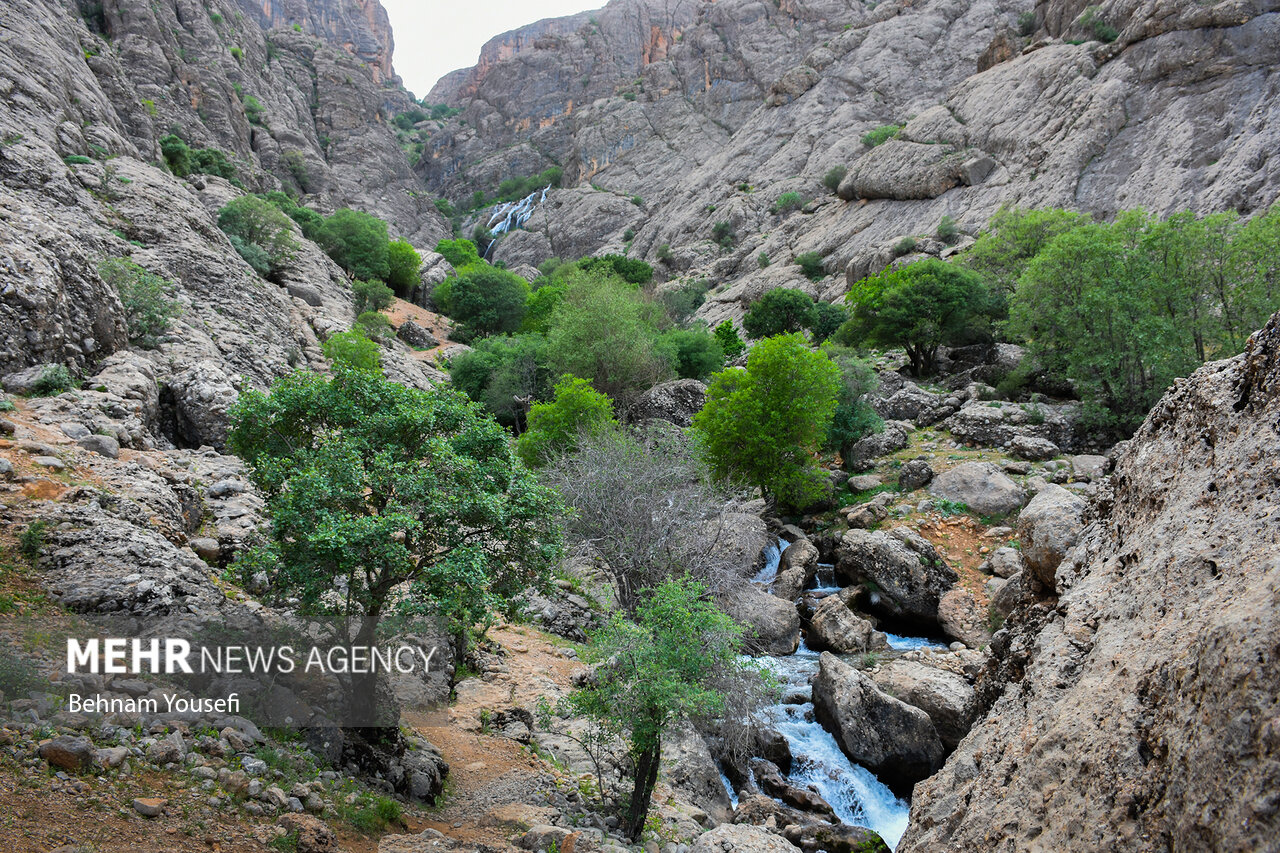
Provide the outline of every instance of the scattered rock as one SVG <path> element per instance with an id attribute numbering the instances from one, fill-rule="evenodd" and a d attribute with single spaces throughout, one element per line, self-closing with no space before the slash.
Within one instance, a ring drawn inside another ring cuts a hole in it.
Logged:
<path id="1" fill-rule="evenodd" d="M 1055 589 L 1055 573 L 1060 563 L 1079 538 L 1084 528 L 1087 505 L 1083 499 L 1062 487 L 1051 484 L 1042 489 L 1023 510 L 1018 519 L 1018 532 L 1022 545 L 1022 555 L 1033 576 L 1049 590 Z"/>
<path id="2" fill-rule="evenodd" d="M 91 434 L 79 439 L 77 443 L 83 448 L 101 456 L 113 459 L 119 458 L 120 444 L 116 439 L 105 435 Z"/>
<path id="3" fill-rule="evenodd" d="M 645 392 L 629 409 L 628 416 L 632 422 L 654 419 L 667 421 L 683 428 L 691 427 L 694 416 L 703 408 L 706 398 L 707 386 L 694 379 L 680 379 L 659 384 Z"/>
<path id="4" fill-rule="evenodd" d="M 1106 456 L 1094 455 L 1075 455 L 1070 458 L 1071 471 L 1076 478 L 1091 481 L 1102 478 L 1110 468 L 1111 462 Z"/>
<path id="5" fill-rule="evenodd" d="M 1061 452 L 1057 445 L 1047 439 L 1024 435 L 1018 435 L 1010 442 L 1008 449 L 1011 454 L 1023 460 L 1038 461 L 1052 459 Z"/>
<path id="6" fill-rule="evenodd" d="M 878 476 L 870 474 L 850 476 L 847 482 L 848 488 L 854 493 L 866 491 L 879 487 L 882 483 Z"/>
<path id="7" fill-rule="evenodd" d="M 961 464 L 935 477 L 929 485 L 929 492 L 935 497 L 962 503 L 976 514 L 986 516 L 1002 516 L 1017 511 L 1026 503 L 1026 495 L 1023 489 L 990 462 L 970 462 Z"/>
<path id="8" fill-rule="evenodd" d="M 161 798 L 137 798 L 132 801 L 132 806 L 136 812 L 146 817 L 156 817 L 162 815 L 168 800 Z"/>
<path id="9" fill-rule="evenodd" d="M 873 612 L 930 625 L 937 622 L 939 598 L 956 583 L 959 578 L 928 541 L 913 531 L 901 527 L 888 531 L 850 530 L 843 535 L 837 548 L 836 567 L 837 578 L 852 583 L 872 582 L 876 590 L 869 596 L 868 605 Z"/>
<path id="10" fill-rule="evenodd" d="M 54 471 L 61 471 L 66 468 L 66 464 L 60 459 L 54 456 L 41 455 L 32 457 L 32 462 L 37 465 L 48 468 Z"/>
<path id="11" fill-rule="evenodd" d="M 61 735 L 39 746 L 37 754 L 51 765 L 73 772 L 79 772 L 90 768 L 94 762 L 95 754 L 92 741 L 86 737 Z"/>
<path id="12" fill-rule="evenodd" d="M 853 471 L 863 471 L 872 468 L 875 459 L 900 450 L 908 445 L 908 438 L 905 430 L 893 423 L 886 423 L 885 428 L 881 433 L 874 433 L 861 439 L 853 445 L 845 462 L 846 468 Z"/>
<path id="13" fill-rule="evenodd" d="M 281 816 L 277 821 L 277 825 L 283 828 L 286 833 L 297 833 L 297 853 L 335 853 L 338 849 L 336 834 L 322 821 L 309 815 L 290 813 Z"/>
<path id="14" fill-rule="evenodd" d="M 783 838 L 759 827 L 746 825 L 723 824 L 699 836 L 691 849 L 690 853 L 796 853 L 797 848 Z"/>
<path id="15" fill-rule="evenodd" d="M 428 331 L 413 320 L 409 319 L 402 323 L 397 332 L 397 337 L 402 341 L 412 347 L 420 349 L 431 349 L 439 345 L 439 340 Z"/>
<path id="16" fill-rule="evenodd" d="M 1001 578 L 1008 579 L 1023 570 L 1024 562 L 1021 552 L 1014 548 L 1006 546 L 996 549 L 984 565 L 989 572 Z"/>
<path id="17" fill-rule="evenodd" d="M 899 472 L 899 485 L 902 493 L 908 493 L 924 487 L 930 483 L 934 477 L 934 471 L 926 459 L 916 459 L 905 462 Z"/>

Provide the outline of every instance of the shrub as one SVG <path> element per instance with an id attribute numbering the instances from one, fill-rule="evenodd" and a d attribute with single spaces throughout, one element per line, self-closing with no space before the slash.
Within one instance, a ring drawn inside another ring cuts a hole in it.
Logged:
<path id="1" fill-rule="evenodd" d="M 192 173 L 193 165 L 191 149 L 181 138 L 173 134 L 169 134 L 160 139 L 160 145 L 162 156 L 167 167 L 177 177 L 185 177 Z"/>
<path id="2" fill-rule="evenodd" d="M 334 365 L 344 365 L 352 369 L 376 372 L 380 371 L 380 354 L 377 344 L 369 339 L 359 328 L 332 335 L 322 345 L 322 353 Z"/>
<path id="3" fill-rule="evenodd" d="M 191 156 L 192 166 L 190 170 L 194 173 L 213 175 L 233 182 L 237 176 L 237 171 L 224 152 L 218 149 L 192 149 Z"/>
<path id="4" fill-rule="evenodd" d="M 1079 20 L 1080 25 L 1089 32 L 1099 41 L 1106 43 L 1114 42 L 1119 37 L 1119 31 L 1104 20 L 1100 15 L 1100 6 L 1089 6 L 1084 11 Z"/>
<path id="5" fill-rule="evenodd" d="M 936 235 L 938 239 L 948 244 L 953 242 L 960 232 L 959 227 L 954 218 L 949 215 L 943 215 L 936 230 Z"/>
<path id="6" fill-rule="evenodd" d="M 828 170 L 824 175 L 822 181 L 824 186 L 833 193 L 836 192 L 840 184 L 847 175 L 848 171 L 847 167 L 841 165 L 837 165 Z"/>
<path id="7" fill-rule="evenodd" d="M 452 359 L 448 368 L 452 384 L 474 401 L 483 405 L 504 425 L 517 426 L 529 403 L 550 399 L 553 376 L 549 366 L 547 339 L 541 333 L 513 336 L 499 335 L 477 341 L 471 350 Z"/>
<path id="8" fill-rule="evenodd" d="M 522 460 L 531 467 L 541 466 L 558 454 L 573 451 L 581 433 L 591 433 L 618 426 L 613 414 L 613 405 L 609 397 L 596 391 L 587 380 L 565 374 L 555 385 L 552 402 L 533 404 L 528 417 L 528 429 L 518 439 L 517 450 Z"/>
<path id="9" fill-rule="evenodd" d="M 250 124 L 258 126 L 262 125 L 265 111 L 263 106 L 258 98 L 251 94 L 245 97 L 243 103 L 243 107 L 246 118 Z"/>
<path id="10" fill-rule="evenodd" d="M 420 283 L 419 275 L 422 262 L 421 258 L 411 244 L 403 240 L 389 242 L 388 249 L 388 266 L 389 272 L 387 281 L 401 298 L 410 298 L 414 290 Z"/>
<path id="11" fill-rule="evenodd" d="M 915 251 L 917 247 L 917 242 L 915 237 L 907 236 L 900 239 L 893 247 L 893 251 L 895 255 L 900 256 L 906 255 Z"/>
<path id="12" fill-rule="evenodd" d="M 633 241 L 636 235 L 635 229 L 630 227 L 625 230 L 623 234 L 623 241 L 629 243 Z"/>
<path id="13" fill-rule="evenodd" d="M 230 53 L 237 62 L 242 62 L 244 54 L 242 49 L 237 46 L 230 47 Z"/>
<path id="14" fill-rule="evenodd" d="M 729 251 L 736 243 L 736 234 L 731 224 L 726 221 L 718 221 L 713 225 L 712 234 L 713 241 L 720 246 L 722 250 Z"/>
<path id="15" fill-rule="evenodd" d="M 818 301 L 814 306 L 811 322 L 809 326 L 815 344 L 821 344 L 834 334 L 848 319 L 848 312 L 840 306 L 829 303 Z"/>
<path id="16" fill-rule="evenodd" d="M 803 274 L 811 281 L 819 281 L 827 275 L 824 265 L 824 258 L 819 252 L 805 252 L 795 258 L 795 263 L 800 266 Z"/>
<path id="17" fill-rule="evenodd" d="M 265 250 L 255 244 L 247 242 L 238 236 L 229 234 L 229 240 L 233 248 L 250 267 L 261 277 L 266 278 L 271 274 L 271 266 L 270 257 Z"/>
<path id="18" fill-rule="evenodd" d="M 773 214 L 780 214 L 789 212 L 803 208 L 809 201 L 798 192 L 791 191 L 782 194 L 776 201 L 772 209 Z"/>
<path id="19" fill-rule="evenodd" d="M 268 268 L 267 273 L 263 273 L 238 245 L 237 249 L 261 274 L 277 272 L 292 259 L 298 247 L 292 228 L 292 221 L 274 204 L 254 195 L 245 195 L 231 201 L 219 211 L 218 225 L 230 237 L 238 238 L 245 245 L 253 245 L 266 255 Z"/>
<path id="20" fill-rule="evenodd" d="M 467 239 L 442 240 L 436 246 L 435 251 L 440 254 L 457 270 L 480 261 L 480 257 L 475 243 Z"/>
<path id="21" fill-rule="evenodd" d="M 64 162 L 68 165 L 86 165 L 94 162 L 92 158 L 82 155 L 70 155 L 64 158 Z"/>
<path id="22" fill-rule="evenodd" d="M 364 212 L 343 208 L 328 217 L 316 233 L 316 241 L 336 263 L 358 279 L 372 279 L 385 280 L 389 275 L 388 249 L 389 243 L 386 223 Z"/>
<path id="23" fill-rule="evenodd" d="M 990 319 L 999 313 L 998 301 L 992 299 L 981 278 L 965 268 L 931 258 L 866 278 L 857 284 L 847 297 L 853 308 L 850 333 L 860 336 L 869 343 L 904 347 L 910 359 L 912 371 L 917 377 L 933 371 L 936 350 L 940 345 L 971 342 L 984 334 Z"/>
<path id="24" fill-rule="evenodd" d="M 814 303 L 811 297 L 801 291 L 788 288 L 776 288 L 767 292 L 752 304 L 743 320 L 743 328 L 752 338 L 762 339 L 782 334 L 801 332 L 812 324 L 814 315 Z"/>
<path id="25" fill-rule="evenodd" d="M 861 142 L 868 147 L 875 147 L 883 143 L 896 136 L 902 129 L 904 125 L 896 124 L 886 124 L 878 127 L 864 134 L 861 138 Z"/>
<path id="26" fill-rule="evenodd" d="M 358 315 L 369 311 L 378 312 L 390 307 L 394 300 L 394 292 L 383 282 L 376 280 L 362 280 L 358 279 L 352 282 L 352 287 L 355 298 L 355 308 Z"/>
<path id="27" fill-rule="evenodd" d="M 37 397 L 55 396 L 77 387 L 77 383 L 66 366 L 61 364 L 52 364 L 46 366 L 41 372 L 32 386 L 30 396 Z"/>
<path id="28" fill-rule="evenodd" d="M 757 257 L 757 262 L 760 269 L 765 269 L 770 265 L 771 261 L 767 253 L 762 251 Z"/>
<path id="29" fill-rule="evenodd" d="M 740 475 L 784 506 L 800 510 L 825 496 L 831 485 L 813 459 L 826 437 L 840 390 L 840 370 L 825 354 L 813 351 L 801 335 L 789 334 L 766 339 L 751 350 L 746 369 L 731 368 L 716 375 L 710 386 L 705 407 L 694 419 L 694 426 L 704 440 L 708 459 L 716 476 Z"/>
<path id="30" fill-rule="evenodd" d="M 1029 37 L 1035 33 L 1037 24 L 1036 15 L 1034 11 L 1027 11 L 1020 14 L 1017 19 L 1018 33 L 1024 37 Z"/>
<path id="31" fill-rule="evenodd" d="M 724 320 L 714 329 L 714 335 L 721 345 L 724 355 L 729 359 L 735 358 L 746 350 L 746 345 L 738 333 L 731 320 Z"/>
<path id="32" fill-rule="evenodd" d="M 684 324 L 705 301 L 705 296 L 710 287 L 710 283 L 704 280 L 690 281 L 675 289 L 667 290 L 662 293 L 660 298 L 666 309 L 668 317 L 676 324 Z"/>
<path id="33" fill-rule="evenodd" d="M 980 274 L 993 292 L 1006 295 L 1011 294 L 1030 261 L 1057 237 L 1062 234 L 1091 222 L 1089 214 L 1059 209 L 1026 210 L 1002 206 L 979 236 L 976 242 L 963 256 L 962 263 Z"/>
<path id="34" fill-rule="evenodd" d="M 376 311 L 366 311 L 359 314 L 356 321 L 356 325 L 371 341 L 384 340 L 392 336 L 393 332 L 390 321 L 385 315 Z"/>
<path id="35" fill-rule="evenodd" d="M 671 247 L 669 243 L 662 243 L 657 251 L 657 257 L 660 262 L 669 263 L 673 260 L 673 255 Z"/>
<path id="36" fill-rule="evenodd" d="M 312 181 L 310 169 L 304 153 L 296 150 L 290 150 L 283 155 L 284 162 L 299 189 L 304 193 L 314 192 L 316 188 Z"/>
<path id="37" fill-rule="evenodd" d="M 35 520 L 28 524 L 18 538 L 18 545 L 19 553 L 32 564 L 38 559 L 45 547 L 45 539 L 48 523 L 43 520 Z"/>
<path id="38" fill-rule="evenodd" d="M 496 334 L 513 333 L 519 331 L 526 314 L 530 290 L 527 282 L 513 273 L 485 264 L 479 264 L 466 269 L 453 282 L 448 294 L 449 316 L 462 325 L 461 336 L 470 339 Z"/>
<path id="39" fill-rule="evenodd" d="M 718 339 L 703 326 L 691 330 L 676 329 L 665 332 L 659 343 L 659 350 L 664 353 L 672 367 L 680 378 L 704 380 L 712 374 L 723 368 L 725 359 L 723 348 Z"/>
<path id="40" fill-rule="evenodd" d="M 583 258 L 578 263 L 579 268 L 588 272 L 601 269 L 607 272 L 611 271 L 626 281 L 633 284 L 642 285 L 649 283 L 653 279 L 654 272 L 653 268 L 642 260 L 630 258 L 621 255 L 611 254 L 596 258 Z"/>
<path id="41" fill-rule="evenodd" d="M 521 325 L 521 332 L 535 332 L 545 334 L 549 331 L 551 320 L 556 309 L 563 299 L 566 291 L 565 285 L 561 284 L 539 286 L 530 296 L 527 302 L 525 318 Z"/>
<path id="42" fill-rule="evenodd" d="M 884 423 L 867 401 L 867 396 L 876 390 L 879 384 L 878 376 L 870 364 L 856 356 L 853 351 L 827 343 L 822 349 L 840 370 L 841 384 L 836 407 L 826 438 L 826 447 L 839 452 L 847 461 L 850 457 L 850 450 L 857 441 L 872 433 L 882 431 Z"/>
<path id="43" fill-rule="evenodd" d="M 116 290 L 124 309 L 126 325 L 131 343 L 149 349 L 158 345 L 160 337 L 168 330 L 171 319 L 181 313 L 181 309 L 171 298 L 175 283 L 154 274 L 125 258 L 114 258 L 103 261 L 97 268 L 105 283 Z"/>

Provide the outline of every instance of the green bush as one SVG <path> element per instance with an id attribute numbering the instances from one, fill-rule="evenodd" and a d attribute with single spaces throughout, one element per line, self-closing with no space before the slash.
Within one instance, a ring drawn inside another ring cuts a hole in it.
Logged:
<path id="1" fill-rule="evenodd" d="M 420 283 L 419 276 L 423 260 L 410 243 L 402 239 L 388 243 L 388 265 L 389 271 L 387 282 L 399 296 L 406 299 L 410 298 L 414 290 Z"/>
<path id="2" fill-rule="evenodd" d="M 848 171 L 847 167 L 841 165 L 837 165 L 828 170 L 824 175 L 822 182 L 825 187 L 832 192 L 836 192 L 840 184 L 847 175 Z"/>
<path id="3" fill-rule="evenodd" d="M 262 126 L 265 112 L 263 105 L 258 98 L 251 94 L 244 97 L 243 107 L 246 118 L 251 125 Z"/>
<path id="4" fill-rule="evenodd" d="M 777 499 L 783 507 L 802 509 L 827 496 L 831 483 L 815 462 L 815 454 L 825 441 L 836 406 L 841 384 L 840 370 L 825 354 L 811 350 L 802 335 L 790 334 L 767 338 L 752 349 L 745 369 L 727 369 L 713 377 L 704 409 L 694 418 L 694 428 L 702 437 L 708 458 L 716 476 L 738 475 Z"/>
<path id="5" fill-rule="evenodd" d="M 660 298 L 666 309 L 667 314 L 671 321 L 677 324 L 683 324 L 704 304 L 707 292 L 710 288 L 710 283 L 704 280 L 697 280 L 683 284 L 678 288 L 667 290 L 661 293 Z"/>
<path id="6" fill-rule="evenodd" d="M 161 138 L 159 142 L 163 159 L 169 170 L 177 177 L 185 177 L 192 173 L 193 165 L 191 150 L 184 140 L 172 133 Z"/>
<path id="7" fill-rule="evenodd" d="M 673 259 L 673 255 L 671 247 L 669 243 L 662 243 L 657 250 L 657 257 L 660 262 L 665 263 L 670 263 Z"/>
<path id="8" fill-rule="evenodd" d="M 1119 35 L 1119 31 L 1100 16 L 1100 6 L 1089 6 L 1084 11 L 1079 20 L 1080 25 L 1094 36 L 1098 41 L 1105 43 L 1115 42 Z"/>
<path id="9" fill-rule="evenodd" d="M 32 386 L 29 396 L 37 397 L 55 396 L 78 387 L 78 384 L 66 366 L 61 364 L 52 364 L 46 366 L 41 372 Z"/>
<path id="10" fill-rule="evenodd" d="M 334 334 L 322 344 L 322 352 L 331 363 L 345 365 L 353 369 L 376 372 L 380 371 L 380 353 L 377 344 L 369 339 L 360 329 L 353 329 L 346 332 Z"/>
<path id="11" fill-rule="evenodd" d="M 517 398 L 530 402 L 541 402 L 550 399 L 553 375 L 549 366 L 547 338 L 540 333 L 514 336 L 499 335 L 476 341 L 471 350 L 452 359 L 448 368 L 453 386 L 476 402 L 481 404 L 505 426 L 515 426 L 527 407 L 521 404 Z"/>
<path id="12" fill-rule="evenodd" d="M 242 62 L 244 54 L 242 49 L 237 46 L 231 47 L 229 52 L 237 62 Z"/>
<path id="13" fill-rule="evenodd" d="M 613 414 L 613 405 L 609 397 L 594 390 L 589 381 L 566 374 L 555 384 L 552 402 L 534 404 L 529 413 L 527 430 L 519 438 L 517 448 L 520 458 L 530 467 L 540 467 L 557 454 L 571 452 L 576 448 L 579 435 L 618 426 Z"/>
<path id="14" fill-rule="evenodd" d="M 454 279 L 448 292 L 448 315 L 461 325 L 460 337 L 467 340 L 497 334 L 509 334 L 519 331 L 526 315 L 530 289 L 526 280 L 510 272 L 483 263 L 466 269 Z"/>
<path id="15" fill-rule="evenodd" d="M 545 284 L 536 289 L 530 296 L 526 304 L 526 312 L 524 320 L 521 325 L 521 332 L 534 332 L 545 334 L 549 331 L 552 318 L 557 307 L 563 299 L 567 287 L 563 284 Z"/>
<path id="16" fill-rule="evenodd" d="M 476 244 L 469 240 L 463 239 L 442 240 L 436 246 L 435 251 L 443 256 L 456 270 L 460 270 L 464 267 L 480 262 L 480 258 Z"/>
<path id="17" fill-rule="evenodd" d="M 355 296 L 355 308 L 358 315 L 368 311 L 379 312 L 391 306 L 394 301 L 394 292 L 383 282 L 376 280 L 362 280 L 358 279 L 352 282 L 352 289 Z"/>
<path id="18" fill-rule="evenodd" d="M 861 138 L 861 142 L 868 147 L 875 147 L 883 143 L 896 136 L 902 129 L 904 125 L 896 124 L 886 124 L 878 127 L 864 134 Z"/>
<path id="19" fill-rule="evenodd" d="M 255 244 L 247 242 L 238 236 L 229 234 L 229 241 L 233 248 L 250 267 L 262 278 L 266 278 L 271 274 L 272 268 L 270 257 L 265 250 Z"/>
<path id="20" fill-rule="evenodd" d="M 1018 33 L 1024 37 L 1030 37 L 1036 31 L 1037 21 L 1035 11 L 1027 11 L 1020 14 L 1017 19 Z"/>
<path id="21" fill-rule="evenodd" d="M 809 326 L 815 344 L 821 344 L 833 335 L 848 320 L 848 312 L 840 306 L 829 303 L 818 301 L 814 306 L 811 322 Z"/>
<path id="22" fill-rule="evenodd" d="M 701 326 L 690 330 L 674 329 L 663 334 L 659 342 L 659 351 L 663 353 L 679 378 L 704 380 L 724 367 L 725 357 L 723 348 L 716 336 Z"/>
<path id="23" fill-rule="evenodd" d="M 388 255 L 389 241 L 386 223 L 364 212 L 343 208 L 328 217 L 316 233 L 316 241 L 336 263 L 356 278 L 386 280 L 390 272 Z"/>
<path id="24" fill-rule="evenodd" d="M 357 316 L 356 325 L 365 336 L 374 341 L 389 339 L 394 333 L 389 319 L 383 314 L 376 311 L 364 311 Z"/>
<path id="25" fill-rule="evenodd" d="M 757 257 L 757 261 L 759 269 L 765 269 L 770 265 L 771 261 L 767 253 L 762 251 Z"/>
<path id="26" fill-rule="evenodd" d="M 1091 222 L 1089 214 L 1061 209 L 1020 209 L 1002 206 L 960 261 L 965 265 L 979 273 L 992 291 L 1006 296 L 1013 292 L 1019 279 L 1032 259 L 1060 235 Z"/>
<path id="27" fill-rule="evenodd" d="M 953 345 L 981 340 L 987 332 L 990 320 L 999 316 L 1002 306 L 990 294 L 981 277 L 960 266 L 929 258 L 864 279 L 848 294 L 847 300 L 854 307 L 848 333 L 872 344 L 904 347 L 910 359 L 913 375 L 920 376 L 932 372 L 937 348 L 944 344 Z"/>
<path id="28" fill-rule="evenodd" d="M 70 155 L 64 158 L 64 162 L 68 165 L 87 165 L 94 162 L 92 158 L 82 155 Z"/>
<path id="29" fill-rule="evenodd" d="M 17 539 L 19 552 L 29 563 L 36 563 L 44 549 L 46 533 L 48 528 L 48 523 L 42 519 L 30 522 Z"/>
<path id="30" fill-rule="evenodd" d="M 739 335 L 731 320 L 724 320 L 714 330 L 715 337 L 720 342 L 724 355 L 729 359 L 737 358 L 746 348 L 746 344 Z"/>
<path id="31" fill-rule="evenodd" d="M 796 333 L 808 328 L 814 320 L 814 303 L 811 297 L 801 291 L 788 288 L 775 288 L 765 293 L 751 305 L 743 320 L 743 329 L 753 338 L 758 340 L 788 333 Z"/>
<path id="32" fill-rule="evenodd" d="M 654 270 L 650 265 L 641 260 L 613 254 L 595 258 L 582 258 L 578 263 L 579 268 L 588 272 L 600 269 L 611 271 L 629 283 L 640 285 L 647 284 L 652 281 Z"/>
<path id="33" fill-rule="evenodd" d="M 959 227 L 954 218 L 949 215 L 943 215 L 936 230 L 936 235 L 938 239 L 948 244 L 953 242 L 960 232 Z"/>
<path id="34" fill-rule="evenodd" d="M 878 377 L 872 365 L 856 356 L 855 351 L 826 343 L 821 349 L 840 369 L 841 385 L 834 414 L 826 438 L 826 448 L 840 452 L 847 461 L 850 457 L 850 450 L 855 443 L 867 435 L 883 430 L 883 422 L 866 399 L 879 385 Z"/>
<path id="35" fill-rule="evenodd" d="M 176 283 L 149 272 L 126 258 L 114 258 L 103 261 L 97 269 L 104 282 L 116 290 L 124 309 L 126 325 L 131 343 L 149 349 L 158 345 L 160 337 L 168 330 L 171 319 L 179 315 L 182 310 L 171 297 Z"/>
<path id="36" fill-rule="evenodd" d="M 237 171 L 224 152 L 218 149 L 191 149 L 191 169 L 193 173 L 213 175 L 234 182 L 237 177 Z"/>
<path id="37" fill-rule="evenodd" d="M 917 247 L 917 242 L 915 238 L 910 236 L 902 237 L 894 246 L 893 249 L 894 254 L 898 256 L 906 255 L 915 251 Z"/>
<path id="38" fill-rule="evenodd" d="M 819 252 L 807 252 L 799 255 L 795 258 L 795 263 L 800 266 L 803 274 L 811 281 L 819 281 L 827 275 L 824 265 L 824 258 Z"/>
<path id="39" fill-rule="evenodd" d="M 298 245 L 293 233 L 292 222 L 277 205 L 253 195 L 245 195 L 231 201 L 219 211 L 218 225 L 228 236 L 242 241 L 241 245 L 233 243 L 242 256 L 264 276 L 270 273 L 276 273 L 295 256 Z M 266 255 L 268 271 L 264 272 L 257 266 L 262 260 L 254 253 L 245 251 L 244 246 L 254 245 Z"/>
<path id="40" fill-rule="evenodd" d="M 712 234 L 713 241 L 721 247 L 721 249 L 727 251 L 732 249 L 736 243 L 737 237 L 732 225 L 726 221 L 718 221 L 713 225 Z"/>
<path id="41" fill-rule="evenodd" d="M 801 209 L 808 203 L 808 200 L 798 192 L 790 191 L 779 196 L 772 209 L 773 214 L 782 214 Z"/>

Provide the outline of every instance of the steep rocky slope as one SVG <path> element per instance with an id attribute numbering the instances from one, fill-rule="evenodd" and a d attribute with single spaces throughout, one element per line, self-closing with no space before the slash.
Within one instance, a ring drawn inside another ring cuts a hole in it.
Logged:
<path id="1" fill-rule="evenodd" d="M 844 293 L 844 272 L 855 278 L 893 258 L 889 250 L 902 235 L 931 235 L 945 214 L 973 233 L 1003 203 L 1070 206 L 1106 216 L 1124 208 L 1256 211 L 1280 196 L 1280 171 L 1274 158 L 1279 17 L 1274 0 L 1217 3 L 1112 1 L 1086 10 L 1083 0 L 1011 0 L 851 3 L 828 0 L 681 2 L 674 0 L 616 0 L 594 15 L 538 24 L 494 39 L 476 68 L 443 80 L 431 97 L 448 100 L 463 110 L 433 137 L 419 167 L 431 187 L 455 199 L 556 163 L 564 168 L 566 190 L 553 193 L 522 231 L 508 237 L 496 255 L 515 263 L 622 248 L 626 229 L 637 231 L 630 251 L 656 263 L 664 243 L 672 250 L 664 275 L 707 278 L 717 286 L 702 314 L 711 320 L 740 315 L 742 304 L 772 285 L 798 286 L 831 300 Z M 807 250 L 820 252 L 832 277 L 811 285 L 789 261 Z M 897 138 L 875 149 L 861 143 L 863 133 L 889 123 L 907 123 Z M 790 190 L 817 200 L 801 212 L 774 214 L 777 197 Z M 820 179 L 835 165 L 850 168 L 838 198 L 823 188 Z M 738 235 L 728 251 L 711 242 L 712 224 L 726 221 Z M 1119 32 L 1112 43 L 1098 41 L 1089 14 Z M 1019 15 L 1034 13 L 1033 35 L 1018 35 Z M 756 260 L 762 251 L 773 263 L 764 270 Z"/>
<path id="2" fill-rule="evenodd" d="M 1280 783 L 1280 664 L 1275 641 L 1280 634 L 1280 467 L 1274 451 L 1280 438 L 1280 315 L 1275 315 L 1239 357 L 1207 365 L 1167 394 L 1123 452 L 1111 482 L 1112 494 L 1096 507 L 1101 515 L 1057 569 L 1054 589 L 1014 615 L 992 644 L 997 658 L 988 682 L 1000 695 L 939 773 L 917 787 L 903 851 L 1078 850 L 1270 850 L 1280 829 L 1277 788 Z"/>
<path id="3" fill-rule="evenodd" d="M 240 258 L 216 224 L 216 211 L 240 191 L 220 178 L 197 176 L 181 181 L 159 166 L 158 138 L 177 131 L 194 147 L 214 147 L 227 152 L 247 190 L 290 189 L 321 211 L 351 205 L 387 219 L 392 231 L 427 249 L 448 232 L 385 122 L 412 101 L 395 82 L 377 83 L 372 69 L 350 50 L 337 23 L 325 35 L 344 40 L 334 45 L 290 26 L 265 32 L 230 2 L 108 0 L 83 14 L 51 0 L 17 0 L 0 6 L 0 236 L 0 376 L 46 362 L 66 363 L 85 378 L 127 344 L 121 302 L 95 271 L 103 258 L 123 255 L 176 282 L 181 314 L 159 348 L 146 354 L 164 413 L 145 424 L 150 438 L 188 446 L 221 445 L 225 408 L 244 384 L 261 386 L 297 365 L 322 366 L 318 343 L 329 334 L 349 328 L 355 315 L 347 276 L 307 240 L 275 284 L 262 281 Z M 391 372 L 410 384 L 426 384 L 430 378 L 402 345 L 387 347 Z M 315 21 L 325 20 L 323 4 L 314 4 Z"/>

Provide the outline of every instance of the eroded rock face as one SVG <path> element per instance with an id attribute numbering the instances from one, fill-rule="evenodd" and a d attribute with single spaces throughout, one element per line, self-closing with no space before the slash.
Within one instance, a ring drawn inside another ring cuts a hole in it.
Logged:
<path id="1" fill-rule="evenodd" d="M 1033 604 L 1017 610 L 993 644 L 999 655 L 995 672 L 1009 683 L 938 775 L 919 786 L 901 851 L 991 851 L 993 825 L 1000 828 L 1000 850 L 1034 845 L 1065 851 L 1266 848 L 1280 832 L 1280 815 L 1272 804 L 1280 769 L 1277 703 L 1280 663 L 1274 653 L 1280 626 L 1274 579 L 1280 574 L 1280 524 L 1276 518 L 1277 471 L 1274 452 L 1280 409 L 1280 314 L 1252 338 L 1243 356 L 1207 365 L 1176 385 L 1153 410 L 1119 458 L 1097 519 L 1055 574 L 1062 594 L 1053 609 Z"/>
<path id="2" fill-rule="evenodd" d="M 764 591 L 752 584 L 744 584 L 726 593 L 722 605 L 727 613 L 746 628 L 744 644 L 752 653 L 784 656 L 794 653 L 799 646 L 801 625 L 799 615 L 794 604 Z"/>
<path id="3" fill-rule="evenodd" d="M 1022 554 L 1029 569 L 1041 584 L 1051 591 L 1055 589 L 1055 572 L 1079 537 L 1085 526 L 1087 504 L 1082 498 L 1059 486 L 1050 484 L 1040 491 L 1020 513 L 1017 527 L 1022 546 Z"/>
<path id="4" fill-rule="evenodd" d="M 953 750 L 972 725 L 977 708 L 976 698 L 972 685 L 961 675 L 939 668 L 912 661 L 898 659 L 879 669 L 872 677 L 881 690 L 896 698 L 925 711 L 932 721 L 943 745 L 948 750 Z"/>
<path id="5" fill-rule="evenodd" d="M 812 686 L 816 717 L 833 733 L 842 750 L 853 761 L 867 767 L 897 793 L 909 792 L 914 784 L 935 772 L 942 764 L 943 748 L 929 715 L 919 708 L 892 697 L 880 690 L 872 679 L 825 651 L 820 658 L 820 668 Z"/>
<path id="6" fill-rule="evenodd" d="M 879 631 L 867 620 L 857 615 L 848 606 L 848 595 L 843 591 L 838 595 L 831 595 L 822 600 L 811 616 L 807 645 L 817 651 L 829 651 L 839 654 L 862 653 L 887 648 L 888 644 L 885 635 Z"/>
<path id="7" fill-rule="evenodd" d="M 627 415 L 632 422 L 650 419 L 666 420 L 678 426 L 687 428 L 692 425 L 693 418 L 705 405 L 707 386 L 695 379 L 681 379 L 659 384 L 645 392 L 630 408 Z"/>

